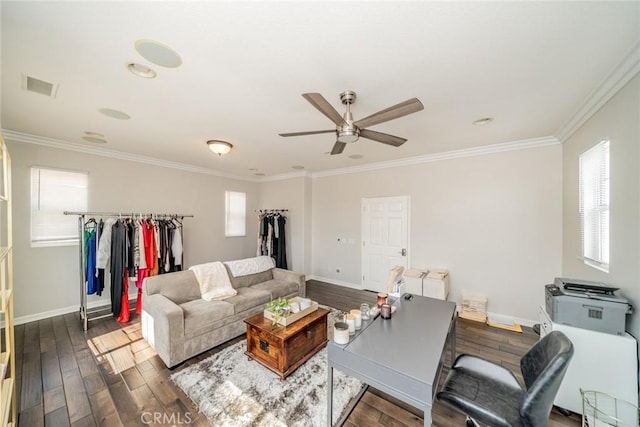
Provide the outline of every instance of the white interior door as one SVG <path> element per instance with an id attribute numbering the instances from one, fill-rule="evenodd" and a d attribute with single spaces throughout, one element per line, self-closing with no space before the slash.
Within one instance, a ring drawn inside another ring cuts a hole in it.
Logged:
<path id="1" fill-rule="evenodd" d="M 408 264 L 409 222 L 408 214 L 409 210 L 409 196 L 399 196 L 395 197 L 375 198 L 363 198 L 362 205 L 362 288 L 382 292 L 387 292 L 387 280 L 391 269 L 397 265 L 407 268 Z"/>

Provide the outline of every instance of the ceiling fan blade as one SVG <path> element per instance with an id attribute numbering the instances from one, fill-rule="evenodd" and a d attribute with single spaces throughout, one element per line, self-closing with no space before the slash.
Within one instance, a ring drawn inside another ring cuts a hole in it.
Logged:
<path id="1" fill-rule="evenodd" d="M 361 129 L 359 134 L 361 138 L 362 137 L 393 146 L 398 147 L 407 141 L 407 139 L 388 134 L 370 130 L 366 129 Z"/>
<path id="2" fill-rule="evenodd" d="M 331 153 L 331 155 L 341 154 L 344 150 L 347 144 L 339 141 L 336 141 L 336 142 L 333 147 Z"/>
<path id="3" fill-rule="evenodd" d="M 417 98 L 413 98 L 388 108 L 387 108 L 355 122 L 354 125 L 361 129 L 398 118 L 418 111 L 423 110 L 424 106 Z"/>
<path id="4" fill-rule="evenodd" d="M 283 133 L 278 134 L 281 136 L 284 137 L 298 136 L 309 135 L 327 133 L 334 133 L 337 131 L 334 129 L 331 130 L 310 131 L 299 132 Z"/>
<path id="5" fill-rule="evenodd" d="M 321 94 L 317 93 L 306 93 L 301 95 L 317 109 L 337 125 L 340 126 L 346 126 L 347 124 L 344 119 L 335 109 Z"/>

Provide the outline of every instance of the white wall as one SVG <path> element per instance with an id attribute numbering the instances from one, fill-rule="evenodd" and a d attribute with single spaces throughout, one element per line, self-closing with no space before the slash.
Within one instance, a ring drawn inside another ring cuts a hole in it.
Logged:
<path id="1" fill-rule="evenodd" d="M 631 301 L 636 309 L 636 313 L 628 317 L 627 327 L 635 337 L 640 338 L 640 286 L 640 103 L 640 78 L 638 75 L 633 79 L 563 144 L 563 201 L 564 205 L 563 232 L 563 276 L 606 282 L 621 289 L 622 294 Z M 578 258 L 581 254 L 580 223 L 578 208 L 578 163 L 580 154 L 606 137 L 610 140 L 611 193 L 610 206 L 610 270 L 608 274 L 586 265 Z"/>
<path id="2" fill-rule="evenodd" d="M 309 181 L 309 177 L 298 177 L 291 179 L 261 183 L 259 187 L 259 209 L 287 209 L 286 236 L 288 269 L 299 272 L 306 272 L 307 260 L 310 256 L 310 223 L 308 219 L 310 215 Z"/>
<path id="3" fill-rule="evenodd" d="M 561 273 L 562 235 L 562 147 L 557 145 L 441 161 L 411 166 L 313 179 L 312 256 L 312 275 L 333 281 L 359 287 L 361 282 L 361 198 L 407 195 L 411 198 L 409 263 L 413 267 L 444 267 L 450 270 L 451 291 L 449 299 L 459 303 L 462 290 L 488 296 L 488 311 L 534 321 L 538 318 L 538 306 L 544 302 L 544 286 Z M 336 243 L 338 237 L 355 240 L 353 244 Z M 334 272 L 338 266 L 342 273 Z"/>
<path id="4" fill-rule="evenodd" d="M 185 266 L 216 260 L 231 260 L 255 255 L 256 221 L 247 221 L 247 237 L 224 238 L 224 192 L 228 190 L 247 192 L 247 212 L 257 209 L 258 197 L 258 183 L 225 178 L 86 154 L 29 144 L 7 141 L 12 161 L 15 295 L 15 317 L 27 320 L 38 313 L 57 312 L 79 307 L 78 247 L 30 248 L 30 167 L 34 165 L 75 170 L 89 171 L 89 211 L 114 212 L 145 212 L 193 214 L 194 218 L 184 219 Z M 108 293 L 100 298 L 92 296 L 89 301 L 109 301 Z"/>

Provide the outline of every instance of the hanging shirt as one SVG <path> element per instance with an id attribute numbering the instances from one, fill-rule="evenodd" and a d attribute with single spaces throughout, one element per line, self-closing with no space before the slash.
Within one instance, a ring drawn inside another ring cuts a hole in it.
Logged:
<path id="1" fill-rule="evenodd" d="M 105 222 L 102 233 L 101 233 L 98 247 L 98 251 L 96 257 L 96 268 L 105 269 L 109 263 L 111 251 L 112 229 L 113 224 L 116 222 L 116 218 L 108 218 Z"/>
<path id="2" fill-rule="evenodd" d="M 97 292 L 96 262 L 96 230 L 85 230 L 85 248 L 86 254 L 85 273 L 87 285 L 87 294 L 91 295 Z"/>
<path id="3" fill-rule="evenodd" d="M 181 231 L 181 227 L 177 223 L 174 232 L 173 239 L 171 247 L 171 251 L 175 260 L 174 265 L 178 266 L 182 265 L 182 255 L 183 251 Z"/>

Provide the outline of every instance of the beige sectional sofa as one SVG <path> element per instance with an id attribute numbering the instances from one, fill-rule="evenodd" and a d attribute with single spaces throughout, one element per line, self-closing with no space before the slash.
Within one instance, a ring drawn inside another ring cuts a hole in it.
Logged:
<path id="1" fill-rule="evenodd" d="M 258 273 L 234 276 L 229 266 L 225 265 L 230 281 L 237 294 L 222 300 L 208 301 L 201 298 L 200 287 L 194 273 L 188 270 L 149 277 L 143 283 L 142 333 L 144 338 L 156 351 L 167 367 L 172 367 L 202 352 L 214 347 L 246 332 L 244 319 L 263 310 L 266 303 L 275 298 L 282 297 L 305 296 L 305 275 L 277 268 L 272 268 Z"/>

